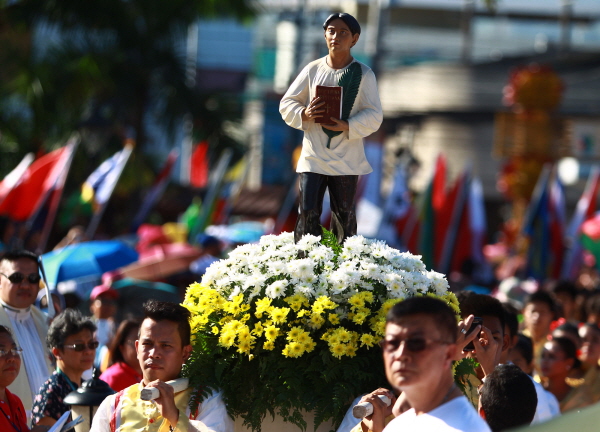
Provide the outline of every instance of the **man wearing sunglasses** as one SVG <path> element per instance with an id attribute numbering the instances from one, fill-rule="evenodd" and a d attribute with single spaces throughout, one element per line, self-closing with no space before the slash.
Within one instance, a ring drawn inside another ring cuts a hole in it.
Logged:
<path id="1" fill-rule="evenodd" d="M 18 345 L 25 348 L 22 354 L 23 365 L 16 379 L 9 387 L 10 391 L 20 397 L 29 417 L 32 406 L 34 396 L 52 372 L 52 368 L 47 350 L 44 343 L 48 329 L 47 316 L 34 306 L 40 286 L 40 279 L 37 254 L 27 251 L 6 252 L 0 259 L 0 324 L 11 329 Z"/>
<path id="2" fill-rule="evenodd" d="M 473 406 L 454 383 L 452 365 L 458 354 L 456 316 L 450 307 L 442 301 L 428 297 L 414 297 L 396 304 L 389 312 L 387 318 L 385 337 L 381 344 L 387 379 L 397 392 L 403 392 L 403 396 L 412 408 L 402 413 L 385 426 L 385 419 L 391 412 L 391 407 L 387 407 L 375 394 L 366 395 L 362 400 L 373 404 L 373 414 L 361 422 L 363 431 L 381 432 L 385 427 L 385 432 L 406 431 L 439 431 L 490 432 L 489 427 L 477 413 Z"/>

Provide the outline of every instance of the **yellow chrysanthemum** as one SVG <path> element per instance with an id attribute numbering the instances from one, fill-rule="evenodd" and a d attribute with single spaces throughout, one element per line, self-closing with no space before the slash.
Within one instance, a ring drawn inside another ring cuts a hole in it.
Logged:
<path id="1" fill-rule="evenodd" d="M 279 333 L 279 328 L 278 328 L 273 325 L 269 325 L 271 326 L 266 327 L 264 332 L 265 338 L 269 341 L 274 341 L 277 337 Z"/>
<path id="2" fill-rule="evenodd" d="M 334 357 L 338 358 L 338 359 L 342 357 L 346 352 L 346 348 L 345 348 L 344 344 L 333 344 L 335 345 L 330 345 L 330 351 Z"/>
<path id="3" fill-rule="evenodd" d="M 291 308 L 274 308 L 270 311 L 270 315 L 273 321 L 278 324 L 282 324 L 286 322 L 288 313 L 289 313 L 290 309 Z"/>
<path id="4" fill-rule="evenodd" d="M 261 322 L 256 322 L 254 328 L 252 332 L 253 334 L 259 337 L 263 335 L 264 330 L 263 326 Z"/>
<path id="5" fill-rule="evenodd" d="M 216 326 L 212 326 L 211 331 L 213 334 L 218 335 L 219 333 L 219 328 Z"/>
<path id="6" fill-rule="evenodd" d="M 357 348 L 356 345 L 352 344 L 348 344 L 346 345 L 345 346 L 345 355 L 349 356 L 350 357 L 355 357 Z"/>
<path id="7" fill-rule="evenodd" d="M 272 351 L 275 347 L 275 346 L 274 342 L 270 341 L 268 341 L 263 344 L 263 348 L 266 350 Z"/>
<path id="8" fill-rule="evenodd" d="M 299 327 L 292 327 L 288 333 L 286 338 L 289 340 L 294 341 L 292 340 L 297 340 L 298 336 L 304 331 Z"/>
<path id="9" fill-rule="evenodd" d="M 353 315 L 352 321 L 357 324 L 362 325 L 368 315 L 369 314 L 364 312 L 360 312 Z"/>
<path id="10" fill-rule="evenodd" d="M 266 297 L 256 301 L 255 310 L 255 316 L 258 318 L 262 318 L 263 313 L 268 311 L 271 305 L 271 299 L 267 297 Z"/>
<path id="11" fill-rule="evenodd" d="M 375 336 L 368 333 L 364 333 L 366 334 L 362 334 L 360 338 L 361 346 L 366 346 L 369 348 L 373 346 L 377 343 L 378 338 Z"/>
<path id="12" fill-rule="evenodd" d="M 284 348 L 282 352 L 285 355 L 283 356 L 295 358 L 302 356 L 304 352 L 304 350 L 300 344 L 296 342 L 289 342 Z"/>
<path id="13" fill-rule="evenodd" d="M 311 316 L 308 324 L 313 328 L 319 329 L 325 322 L 325 319 L 319 314 L 313 313 Z"/>
<path id="14" fill-rule="evenodd" d="M 219 344 L 227 348 L 231 347 L 235 341 L 235 333 L 227 332 L 229 333 L 222 333 L 219 338 Z"/>
<path id="15" fill-rule="evenodd" d="M 328 316 L 328 319 L 330 323 L 334 325 L 338 325 L 340 323 L 340 319 L 338 314 L 334 313 L 330 313 Z"/>

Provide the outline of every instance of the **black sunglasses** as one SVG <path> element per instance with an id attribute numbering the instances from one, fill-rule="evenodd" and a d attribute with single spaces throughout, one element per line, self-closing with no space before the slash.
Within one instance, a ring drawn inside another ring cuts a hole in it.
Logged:
<path id="1" fill-rule="evenodd" d="M 411 352 L 416 353 L 426 350 L 431 343 L 447 344 L 448 343 L 440 340 L 430 340 L 423 338 L 410 338 L 408 339 L 394 339 L 388 340 L 382 339 L 379 344 L 383 351 L 388 353 L 395 352 L 399 348 L 402 343 L 404 343 L 407 350 Z"/>
<path id="2" fill-rule="evenodd" d="M 16 284 L 21 284 L 26 278 L 29 283 L 34 284 L 39 284 L 41 277 L 38 273 L 32 273 L 27 276 L 19 272 L 15 272 L 9 276 L 5 274 L 1 273 L 0 274 L 8 279 L 11 283 Z"/>
<path id="3" fill-rule="evenodd" d="M 91 350 L 95 350 L 99 345 L 99 341 L 91 341 L 93 342 L 83 343 L 79 343 L 68 345 L 64 345 L 61 347 L 66 348 L 73 349 L 74 351 L 79 352 L 83 351 L 86 347 Z"/>

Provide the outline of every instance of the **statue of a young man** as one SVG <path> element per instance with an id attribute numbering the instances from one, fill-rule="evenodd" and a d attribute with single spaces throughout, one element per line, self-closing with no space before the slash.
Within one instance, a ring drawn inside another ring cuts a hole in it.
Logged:
<path id="1" fill-rule="evenodd" d="M 360 25 L 354 17 L 345 13 L 336 13 L 329 16 L 323 26 L 329 54 L 308 64 L 294 81 L 280 102 L 280 112 L 285 122 L 290 126 L 304 131 L 304 136 L 301 155 L 298 162 L 297 171 L 300 175 L 300 212 L 295 229 L 295 242 L 299 241 L 304 234 L 321 235 L 320 218 L 325 190 L 329 187 L 332 215 L 331 229 L 341 244 L 348 237 L 356 234 L 355 194 L 359 175 L 369 174 L 372 169 L 365 156 L 362 139 L 378 130 L 383 117 L 375 76 L 369 67 L 355 60 L 351 54 L 351 49 L 357 42 L 361 33 Z M 315 119 L 323 117 L 323 101 L 316 97 L 316 86 L 343 86 L 343 103 L 341 119 L 330 117 L 331 124 L 316 123 Z"/>

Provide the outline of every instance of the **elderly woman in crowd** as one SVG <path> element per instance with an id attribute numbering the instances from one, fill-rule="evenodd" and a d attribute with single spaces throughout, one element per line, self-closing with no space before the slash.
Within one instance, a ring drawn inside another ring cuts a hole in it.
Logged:
<path id="1" fill-rule="evenodd" d="M 15 431 L 26 432 L 31 430 L 27 426 L 27 419 L 24 407 L 19 397 L 11 393 L 7 388 L 16 378 L 20 370 L 21 364 L 21 360 L 20 353 L 23 351 L 16 344 L 9 329 L 0 325 L 0 431 Z M 35 432 L 44 432 L 48 430 L 50 426 L 36 426 L 30 431 Z"/>
<path id="2" fill-rule="evenodd" d="M 98 343 L 93 336 L 97 328 L 90 319 L 85 317 L 78 311 L 71 309 L 66 309 L 54 319 L 49 328 L 46 343 L 56 362 L 56 370 L 40 389 L 34 400 L 32 411 L 32 425 L 53 425 L 60 417 L 64 413 L 70 409 L 63 401 L 64 397 L 79 387 L 82 383 L 82 374 L 93 366 L 95 354 Z"/>
<path id="3" fill-rule="evenodd" d="M 109 355 L 111 366 L 106 369 L 99 378 L 108 383 L 113 390 L 119 391 L 132 385 L 138 383 L 142 380 L 142 371 L 137 356 L 135 346 L 135 342 L 138 337 L 140 322 L 135 320 L 125 320 L 120 324 L 109 348 Z"/>

